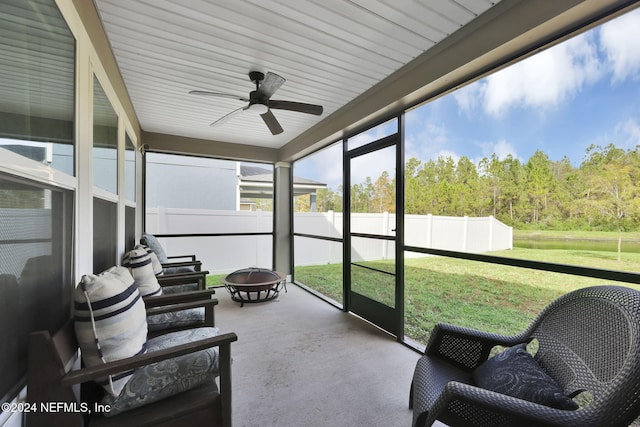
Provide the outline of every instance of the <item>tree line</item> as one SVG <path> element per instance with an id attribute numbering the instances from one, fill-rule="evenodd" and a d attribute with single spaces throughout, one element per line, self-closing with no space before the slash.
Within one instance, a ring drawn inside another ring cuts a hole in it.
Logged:
<path id="1" fill-rule="evenodd" d="M 405 213 L 456 216 L 493 216 L 505 223 L 519 229 L 626 231 L 637 230 L 640 217 L 640 155 L 637 150 L 619 148 L 611 144 L 604 147 L 593 145 L 587 148 L 584 159 L 578 167 L 573 167 L 567 157 L 555 162 L 539 149 L 525 163 L 510 155 L 500 160 L 496 154 L 483 158 L 477 165 L 465 156 L 455 161 L 450 157 L 440 157 L 434 160 L 422 161 L 414 157 L 405 163 Z M 351 212 L 394 212 L 395 178 L 385 171 L 376 179 L 367 178 L 364 182 L 351 185 Z M 317 211 L 342 211 L 342 188 L 319 190 L 316 197 Z M 296 211 L 304 211 L 308 201 L 296 200 Z"/>

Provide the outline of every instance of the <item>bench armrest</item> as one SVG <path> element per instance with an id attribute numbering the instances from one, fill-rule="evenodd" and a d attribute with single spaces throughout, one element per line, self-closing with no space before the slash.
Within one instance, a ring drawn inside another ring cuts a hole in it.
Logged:
<path id="1" fill-rule="evenodd" d="M 162 287 L 186 284 L 198 282 L 198 289 L 206 289 L 206 277 L 209 272 L 207 271 L 195 271 L 197 272 L 183 273 L 177 273 L 165 274 L 157 276 L 158 282 Z"/>
<path id="2" fill-rule="evenodd" d="M 190 255 L 179 255 L 167 256 L 167 259 L 177 259 L 186 258 L 191 259 L 189 260 L 193 262 L 196 261 L 196 256 L 192 254 Z"/>
<path id="3" fill-rule="evenodd" d="M 197 260 L 194 260 L 190 261 L 171 261 L 163 263 L 161 263 L 162 268 L 164 269 L 168 268 L 183 267 L 192 267 L 196 271 L 200 271 L 202 265 L 201 261 Z"/>
<path id="4" fill-rule="evenodd" d="M 183 302 L 206 300 L 210 300 L 215 293 L 215 289 L 206 289 L 202 290 L 190 291 L 185 292 L 155 296 L 144 297 L 145 306 L 148 308 L 170 304 L 175 304 Z"/>
<path id="5" fill-rule="evenodd" d="M 227 369 L 223 354 L 229 352 L 231 343 L 238 340 L 236 333 L 226 333 L 224 334 L 152 352 L 137 355 L 123 359 L 106 363 L 102 365 L 94 367 L 89 367 L 71 371 L 62 377 L 62 385 L 67 387 L 121 372 L 147 365 L 179 356 L 199 351 L 208 348 L 218 346 L 220 347 L 220 370 Z"/>

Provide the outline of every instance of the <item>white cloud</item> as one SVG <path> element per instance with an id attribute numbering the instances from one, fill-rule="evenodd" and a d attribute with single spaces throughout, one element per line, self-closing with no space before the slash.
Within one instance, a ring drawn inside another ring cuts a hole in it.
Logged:
<path id="1" fill-rule="evenodd" d="M 335 191 L 338 189 L 338 186 L 342 185 L 343 168 L 342 159 L 342 144 L 340 143 L 331 146 L 306 159 L 313 162 L 313 177 L 305 176 L 307 178 L 313 179 L 327 184 L 329 188 Z"/>
<path id="2" fill-rule="evenodd" d="M 452 94 L 459 107 L 462 111 L 468 113 L 476 109 L 480 105 L 485 89 L 482 79 L 480 82 L 470 84 L 459 89 Z"/>
<path id="3" fill-rule="evenodd" d="M 415 157 L 419 159 L 433 159 L 437 158 L 437 154 L 440 149 L 449 145 L 448 133 L 445 125 L 441 123 L 435 123 L 428 118 L 417 114 L 407 114 L 408 121 L 406 128 L 408 131 L 405 138 L 406 143 L 405 154 L 407 158 Z"/>
<path id="4" fill-rule="evenodd" d="M 387 171 L 391 178 L 395 177 L 395 157 L 394 153 L 395 147 L 389 147 L 361 156 L 353 158 L 351 162 L 351 185 L 365 182 L 367 177 L 371 178 L 372 183 L 376 181 L 383 171 Z"/>
<path id="5" fill-rule="evenodd" d="M 636 119 L 631 118 L 626 121 L 618 124 L 615 129 L 616 137 L 616 145 L 621 146 L 628 148 L 636 148 L 640 143 L 640 124 Z"/>
<path id="6" fill-rule="evenodd" d="M 548 49 L 510 66 L 455 92 L 454 97 L 461 111 L 468 113 L 480 107 L 493 118 L 503 118 L 512 108 L 525 107 L 543 112 L 558 106 L 572 97 L 582 89 L 584 85 L 594 82 L 601 78 L 605 70 L 599 57 L 594 33 L 586 33 Z"/>
<path id="7" fill-rule="evenodd" d="M 499 160 L 504 160 L 509 154 L 514 158 L 518 158 L 515 148 L 504 140 L 501 140 L 494 144 L 492 152 L 496 154 Z"/>
<path id="8" fill-rule="evenodd" d="M 480 147 L 482 154 L 472 160 L 477 167 L 479 166 L 483 158 L 489 158 L 493 153 L 497 156 L 499 160 L 504 160 L 509 154 L 515 159 L 520 159 L 514 146 L 509 143 L 506 140 L 502 139 L 497 142 L 488 142 L 476 144 Z"/>
<path id="9" fill-rule="evenodd" d="M 606 56 L 613 75 L 611 80 L 615 83 L 630 77 L 636 79 L 640 78 L 640 9 L 635 10 L 605 24 L 600 29 L 600 40 L 601 46 Z"/>
<path id="10" fill-rule="evenodd" d="M 479 82 L 481 88 L 482 104 L 486 112 L 494 117 L 503 117 L 510 108 L 521 106 L 543 111 L 557 106 L 571 97 L 581 89 L 585 84 L 596 81 L 602 74 L 602 67 L 597 55 L 596 45 L 589 34 L 584 34 L 575 38 L 542 52 L 496 73 Z"/>

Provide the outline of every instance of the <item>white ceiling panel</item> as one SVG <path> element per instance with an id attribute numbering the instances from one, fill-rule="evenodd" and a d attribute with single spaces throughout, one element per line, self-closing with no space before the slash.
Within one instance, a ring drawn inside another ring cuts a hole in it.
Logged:
<path id="1" fill-rule="evenodd" d="M 145 131 L 266 147 L 279 148 L 360 95 L 494 5 L 498 1 L 478 0 L 354 0 L 350 1 L 274 0 L 219 1 L 187 0 L 179 2 L 167 0 L 94 0 L 142 127 Z M 271 98 L 322 105 L 324 109 L 322 116 L 272 109 L 284 130 L 282 134 L 272 135 L 259 116 L 247 113 L 235 117 L 221 126 L 211 127 L 210 123 L 238 108 L 246 106 L 245 102 L 233 99 L 190 95 L 189 90 L 203 90 L 226 93 L 246 98 L 255 87 L 247 76 L 253 70 L 279 74 L 287 80 Z"/>

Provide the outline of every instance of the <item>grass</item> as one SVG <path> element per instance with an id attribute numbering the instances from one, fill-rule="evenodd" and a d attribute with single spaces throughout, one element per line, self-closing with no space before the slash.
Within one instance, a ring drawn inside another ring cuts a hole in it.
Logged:
<path id="1" fill-rule="evenodd" d="M 599 240 L 606 240 L 617 241 L 618 237 L 618 231 L 581 231 L 535 230 L 515 230 L 514 228 L 513 233 L 514 239 L 576 239 Z M 623 241 L 640 241 L 640 232 L 623 232 L 621 235 Z"/>
<path id="2" fill-rule="evenodd" d="M 405 335 L 425 345 L 434 324 L 441 321 L 503 334 L 514 334 L 524 329 L 547 304 L 562 294 L 578 288 L 602 284 L 605 280 L 463 260 L 440 257 L 423 257 L 405 259 Z M 640 271 L 640 254 L 625 254 L 621 262 L 616 261 L 617 254 L 613 252 L 524 249 L 495 252 L 492 255 L 609 269 L 614 270 Z M 296 279 L 335 300 L 342 303 L 342 263 L 329 265 L 296 267 Z M 355 279 L 359 292 L 382 301 L 394 301 L 389 289 L 387 276 L 372 274 L 361 277 L 360 271 Z M 380 266 L 382 262 L 367 262 L 368 266 Z"/>
<path id="3" fill-rule="evenodd" d="M 217 275 L 207 275 L 206 282 L 206 284 L 207 288 L 212 287 L 220 286 L 222 283 L 222 279 L 228 274 L 221 274 Z"/>

